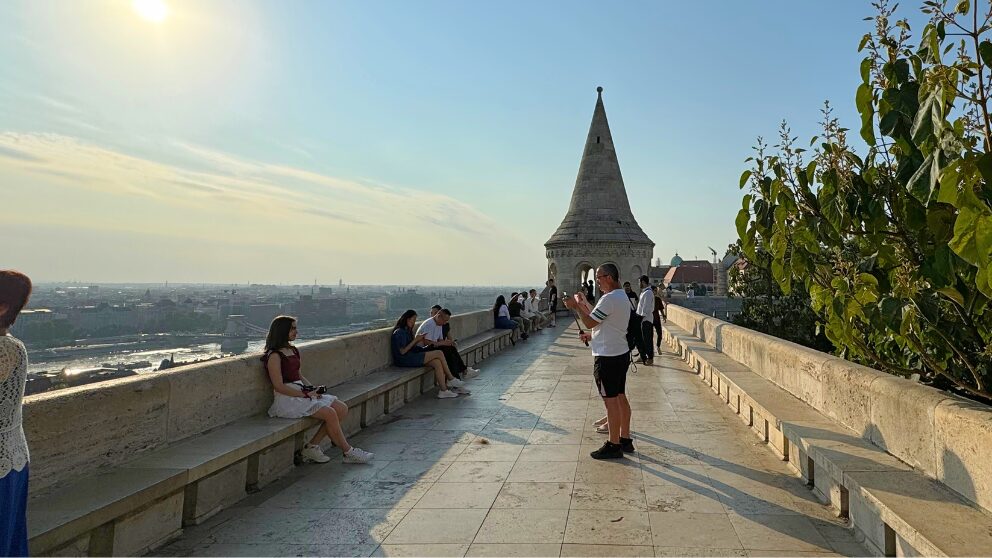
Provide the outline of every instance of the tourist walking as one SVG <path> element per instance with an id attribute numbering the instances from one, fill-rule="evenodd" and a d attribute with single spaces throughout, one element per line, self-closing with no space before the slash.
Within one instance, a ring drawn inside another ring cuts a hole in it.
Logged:
<path id="1" fill-rule="evenodd" d="M 327 393 L 325 386 L 315 386 L 302 376 L 300 351 L 291 343 L 297 338 L 297 319 L 290 316 L 278 316 L 271 322 L 265 345 L 265 351 L 261 359 L 272 385 L 274 398 L 268 413 L 271 417 L 298 419 L 304 417 L 312 417 L 324 422 L 299 454 L 306 460 L 323 464 L 331 460 L 322 452 L 319 443 L 328 436 L 342 452 L 344 463 L 370 463 L 375 454 L 350 445 L 347 440 L 341 425 L 348 412 L 348 406 L 336 397 Z"/>
<path id="2" fill-rule="evenodd" d="M 27 375 L 28 361 L 26 348 L 19 340 L 9 334 L 9 330 L 30 297 L 32 286 L 30 279 L 19 272 L 6 270 L 0 272 L 0 556 L 28 556 L 26 513 L 29 472 L 29 452 L 23 428 L 22 405 Z"/>
<path id="3" fill-rule="evenodd" d="M 600 449 L 593 451 L 590 455 L 595 459 L 615 459 L 635 451 L 630 433 L 631 408 L 625 394 L 626 375 L 630 362 L 630 350 L 627 344 L 626 333 L 630 317 L 630 301 L 620 287 L 619 271 L 614 264 L 605 264 L 596 269 L 596 280 L 602 295 L 593 309 L 579 296 L 563 299 L 567 308 L 576 310 L 584 327 L 590 331 L 580 333 L 580 339 L 590 344 L 594 362 L 593 373 L 596 386 L 606 408 L 609 438 Z"/>
<path id="4" fill-rule="evenodd" d="M 652 322 L 657 336 L 656 340 L 656 353 L 660 355 L 662 339 L 662 315 L 664 304 L 659 292 L 661 290 L 656 286 L 652 284 L 651 288 L 654 298 L 654 307 L 652 313 Z"/>

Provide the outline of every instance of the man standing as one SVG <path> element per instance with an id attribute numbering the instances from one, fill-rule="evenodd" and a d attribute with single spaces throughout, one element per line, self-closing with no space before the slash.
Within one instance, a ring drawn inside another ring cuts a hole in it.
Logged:
<path id="1" fill-rule="evenodd" d="M 642 275 L 639 279 L 639 283 L 641 291 L 637 305 L 636 313 L 643 319 L 640 324 L 642 337 L 641 354 L 641 358 L 645 365 L 653 365 L 653 353 L 654 349 L 653 338 L 653 323 L 654 301 L 654 294 L 650 287 L 650 281 L 648 275 Z"/>
<path id="2" fill-rule="evenodd" d="M 596 270 L 596 279 L 601 295 L 594 309 L 579 296 L 564 299 L 565 307 L 577 311 L 582 323 L 591 333 L 581 332 L 580 339 L 591 344 L 591 350 L 594 357 L 594 379 L 600 395 L 603 399 L 608 418 L 609 440 L 599 449 L 589 454 L 595 459 L 611 459 L 622 458 L 624 453 L 631 453 L 635 451 L 630 434 L 631 409 L 625 394 L 626 375 L 630 362 L 630 351 L 625 337 L 630 315 L 631 306 L 619 283 L 619 271 L 614 264 L 604 264 Z"/>
<path id="3" fill-rule="evenodd" d="M 449 309 L 441 309 L 435 312 L 432 307 L 432 317 L 421 324 L 416 333 L 418 335 L 425 335 L 423 346 L 435 350 L 440 350 L 444 355 L 449 368 L 454 376 L 459 380 L 471 378 L 478 376 L 480 370 L 466 366 L 456 347 L 456 341 L 447 337 L 446 331 L 450 331 L 450 325 L 447 329 L 451 314 Z"/>
<path id="4" fill-rule="evenodd" d="M 548 294 L 550 318 L 550 327 L 556 327 L 556 316 L 558 301 L 558 291 L 554 279 L 549 279 L 546 283 L 548 290 Z"/>

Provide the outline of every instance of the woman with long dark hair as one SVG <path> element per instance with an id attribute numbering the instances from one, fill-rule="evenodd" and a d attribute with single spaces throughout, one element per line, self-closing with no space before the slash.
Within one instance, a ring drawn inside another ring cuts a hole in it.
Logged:
<path id="1" fill-rule="evenodd" d="M 22 405 L 27 375 L 28 361 L 26 348 L 19 340 L 9 334 L 9 330 L 30 297 L 32 285 L 28 277 L 15 271 L 0 271 L 0 556 L 28 556 L 26 516 L 30 456 L 23 428 Z"/>
<path id="2" fill-rule="evenodd" d="M 425 342 L 425 335 L 414 335 L 414 327 L 418 313 L 411 309 L 404 312 L 394 326 L 391 338 L 391 346 L 394 363 L 398 366 L 405 367 L 418 367 L 429 366 L 433 368 L 438 391 L 437 398 L 441 399 L 458 397 L 459 393 L 468 394 L 471 392 L 464 388 L 464 381 L 455 378 L 449 368 L 443 353 L 437 350 L 428 350 L 420 345 Z"/>
<path id="3" fill-rule="evenodd" d="M 513 330 L 511 333 L 511 343 L 515 344 L 515 339 L 518 334 L 519 324 L 510 318 L 510 314 L 506 302 L 504 295 L 499 295 L 496 299 L 493 309 L 494 325 L 494 329 L 506 329 Z"/>
<path id="4" fill-rule="evenodd" d="M 289 316 L 277 316 L 271 323 L 267 337 L 262 361 L 273 387 L 274 399 L 268 413 L 272 417 L 297 419 L 307 416 L 324 421 L 315 434 L 300 453 L 303 458 L 318 463 L 324 463 L 330 460 L 318 445 L 326 435 L 342 450 L 344 463 L 370 463 L 375 455 L 350 445 L 343 432 L 341 424 L 348 412 L 348 405 L 327 393 L 323 385 L 315 388 L 300 372 L 301 364 L 300 352 L 291 342 L 297 338 L 297 319 Z"/>

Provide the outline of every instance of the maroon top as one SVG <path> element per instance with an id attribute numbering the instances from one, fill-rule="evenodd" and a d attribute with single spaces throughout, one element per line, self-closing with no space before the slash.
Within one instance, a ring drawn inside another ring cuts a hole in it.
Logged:
<path id="1" fill-rule="evenodd" d="M 291 347 L 294 354 L 290 356 L 285 355 L 281 350 L 274 350 L 266 351 L 262 358 L 266 372 L 268 373 L 268 362 L 270 355 L 277 354 L 280 358 L 282 381 L 286 383 L 302 381 L 300 373 L 301 364 L 300 353 L 296 347 Z"/>

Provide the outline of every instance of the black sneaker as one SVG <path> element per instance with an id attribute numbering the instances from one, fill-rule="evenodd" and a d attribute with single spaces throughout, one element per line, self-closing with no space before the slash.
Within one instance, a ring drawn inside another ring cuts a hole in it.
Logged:
<path id="1" fill-rule="evenodd" d="M 629 438 L 620 437 L 620 447 L 624 453 L 633 453 L 636 451 L 633 445 L 633 439 Z"/>
<path id="2" fill-rule="evenodd" d="M 615 445 L 608 441 L 606 441 L 601 448 L 590 453 L 591 457 L 598 460 L 605 459 L 616 459 L 624 457 L 624 453 L 620 445 Z"/>

